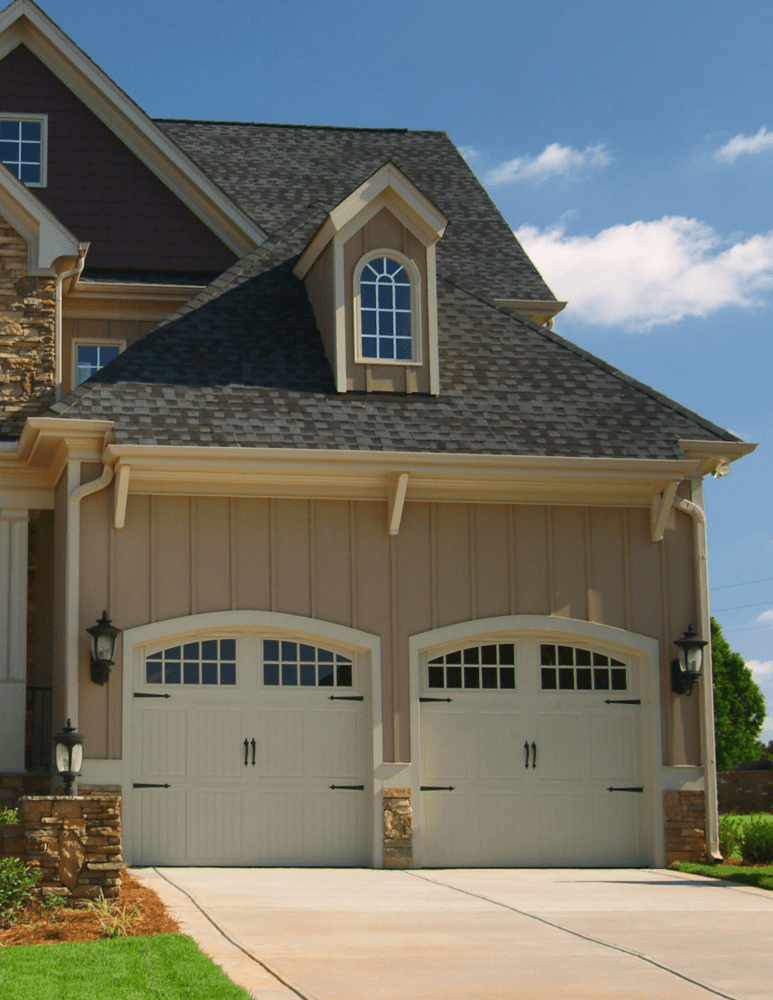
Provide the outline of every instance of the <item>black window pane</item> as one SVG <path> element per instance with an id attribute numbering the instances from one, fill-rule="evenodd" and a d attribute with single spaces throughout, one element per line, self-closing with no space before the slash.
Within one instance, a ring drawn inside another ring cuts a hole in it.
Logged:
<path id="1" fill-rule="evenodd" d="M 384 264 L 384 268 L 386 272 L 391 275 L 395 274 L 402 269 L 402 265 L 390 258 L 383 258 Z"/>
<path id="2" fill-rule="evenodd" d="M 0 140 L 18 140 L 20 137 L 20 123 L 11 121 L 2 121 L 0 124 Z"/>
<path id="3" fill-rule="evenodd" d="M 615 668 L 611 670 L 612 680 L 612 690 L 624 691 L 627 690 L 627 683 L 626 670 L 624 669 Z"/>
<path id="4" fill-rule="evenodd" d="M 279 668 L 278 664 L 273 663 L 264 665 L 264 685 L 274 686 L 279 684 Z"/>
<path id="5" fill-rule="evenodd" d="M 603 654 L 595 653 L 593 655 L 593 666 L 608 666 L 609 662 L 609 658 Z"/>
<path id="6" fill-rule="evenodd" d="M 609 690 L 609 671 L 606 669 L 594 668 L 594 688 L 597 690 Z"/>
<path id="7" fill-rule="evenodd" d="M 541 647 L 541 664 L 547 666 L 556 665 L 556 650 L 555 646 L 542 644 Z"/>
<path id="8" fill-rule="evenodd" d="M 342 687 L 352 687 L 352 663 L 339 663 L 337 666 L 336 676 L 337 680 L 337 686 Z"/>
<path id="9" fill-rule="evenodd" d="M 578 666 L 591 666 L 591 655 L 589 650 L 579 648 L 575 650 L 575 661 Z"/>
<path id="10" fill-rule="evenodd" d="M 443 657 L 441 656 L 432 659 L 428 661 L 431 664 L 438 664 L 443 663 Z"/>
<path id="11" fill-rule="evenodd" d="M 176 646 L 171 648 L 164 651 L 164 656 L 165 660 L 179 660 L 181 657 L 181 646 Z"/>
<path id="12" fill-rule="evenodd" d="M 499 650 L 499 665 L 514 665 L 514 645 L 509 643 L 507 644 L 500 644 L 498 648 Z"/>
<path id="13" fill-rule="evenodd" d="M 574 664 L 574 651 L 572 647 L 568 646 L 558 646 L 558 661 L 559 665 L 570 666 Z"/>
<path id="14" fill-rule="evenodd" d="M 333 686 L 334 682 L 334 668 L 332 663 L 320 663 L 318 668 L 319 682 L 319 686 Z"/>
<path id="15" fill-rule="evenodd" d="M 27 184 L 36 184 L 40 182 L 40 166 L 35 164 L 29 164 L 25 163 L 20 165 L 18 176 L 21 181 Z"/>
<path id="16" fill-rule="evenodd" d="M 375 337 L 363 337 L 362 342 L 362 356 L 369 358 L 376 358 L 378 355 L 377 341 Z"/>
<path id="17" fill-rule="evenodd" d="M 199 684 L 199 662 L 184 662 L 184 684 Z"/>
<path id="18" fill-rule="evenodd" d="M 200 658 L 199 643 L 188 643 L 183 646 L 183 658 L 189 660 L 199 660 Z"/>
<path id="19" fill-rule="evenodd" d="M 315 647 L 305 644 L 300 644 L 299 649 L 299 658 L 301 662 L 310 663 L 316 662 L 316 651 Z"/>
<path id="20" fill-rule="evenodd" d="M 499 686 L 503 689 L 515 689 L 515 672 L 513 667 L 501 667 L 499 671 Z"/>
<path id="21" fill-rule="evenodd" d="M 481 663 L 483 664 L 494 665 L 498 663 L 498 651 L 496 645 L 488 645 L 481 647 Z"/>
<path id="22" fill-rule="evenodd" d="M 263 647 L 264 660 L 279 660 L 279 644 L 277 640 L 264 640 Z"/>
<path id="23" fill-rule="evenodd" d="M 298 682 L 297 673 L 297 665 L 294 663 L 282 663 L 282 686 L 296 686 Z"/>
<path id="24" fill-rule="evenodd" d="M 281 646 L 281 656 L 282 660 L 288 660 L 297 661 L 297 643 L 292 642 L 282 641 Z"/>
<path id="25" fill-rule="evenodd" d="M 235 685 L 236 681 L 236 667 L 235 663 L 221 663 L 220 670 L 220 683 L 223 685 Z"/>
<path id="26" fill-rule="evenodd" d="M 479 647 L 472 647 L 464 650 L 464 664 L 477 664 L 480 662 L 479 657 L 480 652 Z"/>
<path id="27" fill-rule="evenodd" d="M 541 685 L 543 690 L 555 690 L 557 687 L 557 673 L 555 668 L 550 667 L 546 668 L 544 666 L 541 670 Z"/>
<path id="28" fill-rule="evenodd" d="M 179 684 L 181 680 L 181 666 L 179 661 L 171 661 L 169 662 L 165 662 L 165 684 Z"/>
<path id="29" fill-rule="evenodd" d="M 410 310 L 410 285 L 398 285 L 395 290 L 395 304 L 398 309 Z"/>
<path id="30" fill-rule="evenodd" d="M 395 350 L 394 357 L 399 360 L 407 361 L 412 360 L 412 342 L 408 339 L 398 338 L 395 342 Z"/>
<path id="31" fill-rule="evenodd" d="M 207 685 L 216 685 L 218 682 L 218 669 L 216 663 L 202 663 L 202 684 Z"/>
<path id="32" fill-rule="evenodd" d="M 498 672 L 496 667 L 489 667 L 482 667 L 482 688 L 487 689 L 495 689 L 498 685 Z"/>
<path id="33" fill-rule="evenodd" d="M 431 688 L 444 688 L 444 671 L 443 667 L 431 666 L 428 670 L 428 686 Z"/>
<path id="34" fill-rule="evenodd" d="M 35 141 L 39 143 L 41 139 L 41 122 L 21 122 L 21 139 L 28 141 Z"/>
<path id="35" fill-rule="evenodd" d="M 327 662 L 332 663 L 334 660 L 334 654 L 330 651 L 324 649 L 320 649 L 317 651 L 318 661 L 321 662 Z"/>
<path id="36" fill-rule="evenodd" d="M 300 670 L 300 682 L 301 686 L 316 686 L 316 665 L 313 663 L 301 663 Z"/>
<path id="37" fill-rule="evenodd" d="M 576 672 L 576 682 L 578 690 L 592 690 L 592 673 L 590 668 L 578 668 Z"/>
<path id="38" fill-rule="evenodd" d="M 447 667 L 447 688 L 462 688 L 462 672 L 461 667 L 452 666 L 454 667 Z"/>
<path id="39" fill-rule="evenodd" d="M 161 660 L 163 655 L 161 651 L 147 656 L 147 660 L 154 661 Z"/>
<path id="40" fill-rule="evenodd" d="M 162 681 L 161 664 L 157 661 L 149 662 L 146 662 L 146 682 L 152 684 L 160 684 Z"/>
<path id="41" fill-rule="evenodd" d="M 559 668 L 559 689 L 566 690 L 574 690 L 574 670 L 570 668 Z"/>
<path id="42" fill-rule="evenodd" d="M 464 687 L 476 689 L 480 687 L 480 676 L 478 667 L 464 667 Z"/>
<path id="43" fill-rule="evenodd" d="M 362 282 L 361 287 L 361 307 L 371 309 L 375 309 L 376 303 L 375 284 Z"/>
<path id="44" fill-rule="evenodd" d="M 224 639 L 220 641 L 220 656 L 221 660 L 236 660 L 236 641 L 233 639 Z"/>
<path id="45" fill-rule="evenodd" d="M 201 656 L 203 660 L 216 660 L 218 657 L 218 645 L 217 640 L 206 640 L 201 643 L 202 652 Z"/>
<path id="46" fill-rule="evenodd" d="M 340 664 L 341 663 L 351 663 L 352 661 L 350 657 L 342 656 L 344 655 L 336 654 L 336 662 Z"/>
<path id="47" fill-rule="evenodd" d="M 445 658 L 445 662 L 448 664 L 459 664 L 462 662 L 461 657 L 461 652 L 462 651 L 458 650 L 448 654 Z"/>
<path id="48" fill-rule="evenodd" d="M 625 665 L 623 662 L 612 658 L 610 658 L 610 663 L 612 666 L 616 666 L 621 667 Z"/>

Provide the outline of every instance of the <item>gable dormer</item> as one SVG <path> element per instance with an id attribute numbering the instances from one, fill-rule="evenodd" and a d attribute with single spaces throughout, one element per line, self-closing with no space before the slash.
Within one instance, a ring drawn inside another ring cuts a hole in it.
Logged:
<path id="1" fill-rule="evenodd" d="M 439 394 L 435 247 L 447 224 L 447 219 L 392 162 L 386 163 L 332 211 L 293 269 L 305 283 L 338 391 Z"/>

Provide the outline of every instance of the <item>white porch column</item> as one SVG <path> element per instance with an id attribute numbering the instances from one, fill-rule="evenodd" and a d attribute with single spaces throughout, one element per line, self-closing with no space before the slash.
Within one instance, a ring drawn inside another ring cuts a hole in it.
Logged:
<path id="1" fill-rule="evenodd" d="M 27 607 L 28 510 L 4 509 L 0 511 L 0 772 L 23 771 L 25 762 Z"/>

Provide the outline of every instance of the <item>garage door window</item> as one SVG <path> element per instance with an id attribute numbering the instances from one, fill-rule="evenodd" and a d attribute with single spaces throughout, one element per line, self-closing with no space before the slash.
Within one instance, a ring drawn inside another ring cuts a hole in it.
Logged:
<path id="1" fill-rule="evenodd" d="M 236 639 L 212 639 L 179 644 L 146 656 L 146 680 L 147 684 L 186 685 L 219 685 L 230 686 L 236 684 Z"/>
<path id="2" fill-rule="evenodd" d="M 308 644 L 276 639 L 265 639 L 263 643 L 263 667 L 264 685 L 288 687 L 352 687 L 352 659 L 325 649 Z"/>
<path id="3" fill-rule="evenodd" d="M 541 654 L 541 690 L 583 691 L 581 690 L 623 691 L 627 690 L 627 671 L 624 663 L 606 655 L 586 649 L 564 645 L 542 644 L 540 648 Z"/>
<path id="4" fill-rule="evenodd" d="M 465 647 L 431 659 L 428 664 L 428 687 L 436 689 L 512 689 L 516 688 L 514 645 L 509 643 Z"/>

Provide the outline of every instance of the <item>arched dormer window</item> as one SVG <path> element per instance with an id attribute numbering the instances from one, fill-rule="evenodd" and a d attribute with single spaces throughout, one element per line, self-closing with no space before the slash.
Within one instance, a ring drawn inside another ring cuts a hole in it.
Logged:
<path id="1" fill-rule="evenodd" d="M 360 361 L 418 363 L 417 343 L 418 320 L 416 313 L 414 281 L 409 270 L 410 264 L 389 253 L 379 252 L 361 263 L 356 289 L 359 300 L 359 320 L 358 353 Z"/>

